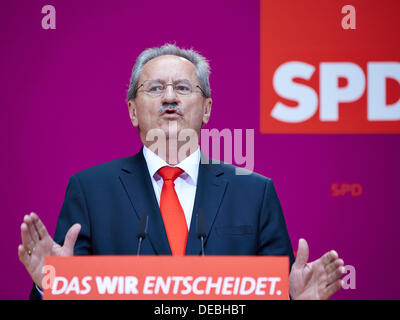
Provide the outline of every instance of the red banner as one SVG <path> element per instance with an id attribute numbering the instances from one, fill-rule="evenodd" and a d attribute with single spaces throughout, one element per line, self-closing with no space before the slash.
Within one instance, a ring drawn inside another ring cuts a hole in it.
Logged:
<path id="1" fill-rule="evenodd" d="M 224 256 L 197 257 L 137 256 L 76 256 L 72 257 L 45 257 L 44 276 L 42 286 L 44 290 L 44 299 L 50 300 L 61 299 L 75 299 L 162 300 L 283 300 L 289 298 L 289 262 L 288 257 L 255 257 L 244 256 L 240 257 Z"/>

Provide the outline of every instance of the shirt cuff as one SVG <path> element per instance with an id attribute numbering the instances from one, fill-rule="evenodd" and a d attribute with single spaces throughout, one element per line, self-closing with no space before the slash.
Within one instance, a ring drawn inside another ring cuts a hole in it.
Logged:
<path id="1" fill-rule="evenodd" d="M 43 297 L 43 292 L 35 283 L 36 290 L 39 292 L 42 297 Z"/>

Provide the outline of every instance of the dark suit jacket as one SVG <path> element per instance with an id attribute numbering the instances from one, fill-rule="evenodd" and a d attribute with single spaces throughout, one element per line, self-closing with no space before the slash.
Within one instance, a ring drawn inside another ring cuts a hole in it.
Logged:
<path id="1" fill-rule="evenodd" d="M 61 245 L 69 228 L 75 223 L 80 223 L 82 227 L 74 249 L 75 255 L 136 255 L 138 242 L 137 235 L 141 215 L 145 214 L 149 215 L 148 234 L 141 247 L 141 255 L 170 255 L 171 252 L 159 207 L 154 192 L 151 180 L 142 151 L 131 157 L 119 159 L 89 168 L 70 177 L 64 202 L 59 216 L 54 239 Z M 272 180 L 255 173 L 248 175 L 235 175 L 235 166 L 227 164 L 204 164 L 200 163 L 197 188 L 185 255 L 200 255 L 201 247 L 196 231 L 197 227 L 196 213 L 202 210 L 204 217 L 207 234 L 204 245 L 206 255 L 289 255 L 290 265 L 295 261 L 283 214 Z M 37 290 L 33 288 L 31 298 L 37 298 Z"/>

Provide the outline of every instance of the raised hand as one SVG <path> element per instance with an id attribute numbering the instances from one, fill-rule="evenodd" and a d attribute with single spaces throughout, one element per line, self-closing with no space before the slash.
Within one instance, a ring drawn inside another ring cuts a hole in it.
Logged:
<path id="1" fill-rule="evenodd" d="M 289 279 L 290 285 L 290 295 L 292 299 L 303 300 L 324 300 L 328 299 L 343 286 L 343 282 L 340 278 L 345 272 L 343 260 L 338 258 L 337 252 L 333 250 L 326 253 L 320 258 L 308 264 L 309 248 L 307 243 L 304 239 L 300 239 L 298 246 L 297 256 L 291 270 Z"/>
<path id="2" fill-rule="evenodd" d="M 58 245 L 49 235 L 43 223 L 35 213 L 31 213 L 30 215 L 25 215 L 23 222 L 21 225 L 21 235 L 22 243 L 18 247 L 18 255 L 20 260 L 25 266 L 33 281 L 42 289 L 42 280 L 43 276 L 42 271 L 45 256 L 72 256 L 75 243 L 81 228 L 81 224 L 74 224 L 67 232 L 63 246 Z"/>

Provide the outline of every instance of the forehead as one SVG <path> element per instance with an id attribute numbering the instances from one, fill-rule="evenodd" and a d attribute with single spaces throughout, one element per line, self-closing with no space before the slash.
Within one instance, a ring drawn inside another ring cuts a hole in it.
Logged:
<path id="1" fill-rule="evenodd" d="M 196 69 L 193 63 L 186 59 L 185 58 L 172 55 L 164 55 L 155 58 L 146 63 L 143 67 L 142 72 L 140 78 L 142 80 L 155 79 L 159 79 L 163 80 L 168 81 L 179 79 L 186 79 L 193 80 L 197 79 L 196 74 Z"/>

